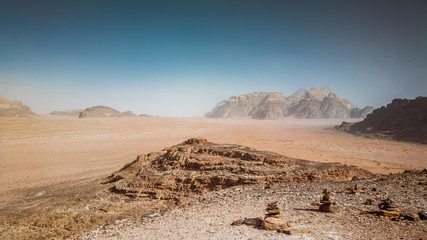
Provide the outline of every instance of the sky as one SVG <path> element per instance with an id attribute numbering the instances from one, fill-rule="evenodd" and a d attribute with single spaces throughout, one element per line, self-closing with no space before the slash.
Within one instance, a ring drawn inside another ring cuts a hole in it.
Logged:
<path id="1" fill-rule="evenodd" d="M 219 102 L 232 96 L 261 91 L 280 91 L 288 96 L 300 88 L 328 86 L 339 96 L 346 98 L 360 107 L 368 105 L 378 107 L 388 104 L 395 98 L 413 98 L 427 95 L 427 0 L 347 0 L 299 1 L 241 0 L 149 1 L 127 0 L 51 0 L 0 0 L 0 96 L 19 100 L 30 106 L 34 112 L 43 114 L 56 110 L 81 109 L 97 105 L 106 105 L 121 111 L 131 110 L 136 113 L 166 116 L 200 116 L 209 111 Z"/>

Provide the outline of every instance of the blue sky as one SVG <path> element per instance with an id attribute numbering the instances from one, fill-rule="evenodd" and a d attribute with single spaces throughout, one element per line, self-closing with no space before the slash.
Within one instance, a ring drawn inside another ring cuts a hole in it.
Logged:
<path id="1" fill-rule="evenodd" d="M 22 101 L 38 113 L 88 107 L 95 105 L 107 105 L 122 111 L 131 110 L 135 112 L 166 116 L 199 116 L 211 110 L 216 103 L 231 96 L 258 91 L 281 91 L 288 96 L 300 88 L 328 85 L 339 95 L 348 99 L 361 107 L 368 105 L 377 107 L 387 104 L 394 98 L 414 98 L 427 93 L 427 2 L 414 0 L 406 1 L 375 0 L 341 1 L 182 1 L 82 1 L 78 0 L 46 1 L 0 0 L 0 95 Z"/>

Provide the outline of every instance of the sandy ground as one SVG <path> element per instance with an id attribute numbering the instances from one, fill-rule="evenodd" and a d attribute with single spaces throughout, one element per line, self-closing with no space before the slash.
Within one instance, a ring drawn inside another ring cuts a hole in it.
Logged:
<path id="1" fill-rule="evenodd" d="M 109 174 L 134 159 L 139 154 L 160 150 L 165 147 L 177 144 L 191 137 L 203 137 L 212 142 L 241 144 L 261 150 L 272 151 L 291 157 L 324 162 L 339 162 L 364 168 L 376 173 L 400 172 L 406 169 L 419 169 L 427 167 L 427 145 L 364 138 L 332 130 L 333 126 L 339 124 L 343 120 L 310 120 L 292 119 L 270 120 L 235 119 L 181 118 L 145 117 L 82 119 L 58 116 L 37 116 L 30 118 L 0 118 L 0 200 L 10 199 L 20 189 L 88 178 Z"/>

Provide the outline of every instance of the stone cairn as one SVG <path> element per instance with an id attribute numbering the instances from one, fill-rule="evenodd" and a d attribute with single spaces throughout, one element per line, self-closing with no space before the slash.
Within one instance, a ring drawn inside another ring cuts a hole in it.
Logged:
<path id="1" fill-rule="evenodd" d="M 266 210 L 268 213 L 266 214 L 264 219 L 261 223 L 261 225 L 264 229 L 269 230 L 277 230 L 282 228 L 289 227 L 288 226 L 287 222 L 283 219 L 283 215 L 281 212 L 282 208 L 278 206 L 278 202 L 276 200 L 275 202 L 269 203 Z"/>
<path id="2" fill-rule="evenodd" d="M 387 217 L 399 217 L 400 215 L 400 210 L 399 210 L 394 202 L 388 198 L 386 199 L 381 201 L 383 202 L 378 205 L 378 206 L 380 210 L 380 215 Z"/>
<path id="3" fill-rule="evenodd" d="M 323 192 L 323 196 L 320 202 L 322 203 L 319 206 L 319 210 L 322 212 L 333 212 L 332 208 L 331 210 L 331 206 L 334 202 L 330 200 L 330 191 L 329 191 L 326 189 L 324 189 Z"/>

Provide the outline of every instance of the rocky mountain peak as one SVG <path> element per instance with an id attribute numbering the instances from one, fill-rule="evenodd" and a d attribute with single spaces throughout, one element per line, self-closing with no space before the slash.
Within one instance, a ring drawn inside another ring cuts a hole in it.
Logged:
<path id="1" fill-rule="evenodd" d="M 217 118 L 246 117 L 251 117 L 257 119 L 275 119 L 293 115 L 299 118 L 364 118 L 374 108 L 366 108 L 362 111 L 349 101 L 336 95 L 329 87 L 325 86 L 319 89 L 312 87 L 310 90 L 300 89 L 294 94 L 288 97 L 280 92 L 256 92 L 238 96 L 234 96 L 217 104 L 213 110 L 205 115 L 206 117 Z"/>

